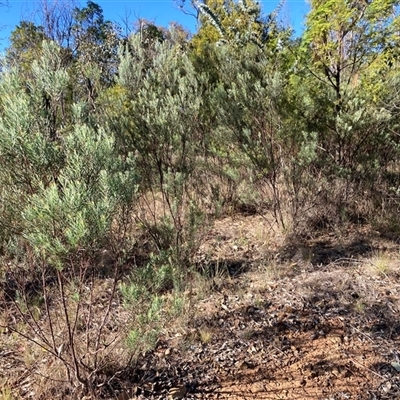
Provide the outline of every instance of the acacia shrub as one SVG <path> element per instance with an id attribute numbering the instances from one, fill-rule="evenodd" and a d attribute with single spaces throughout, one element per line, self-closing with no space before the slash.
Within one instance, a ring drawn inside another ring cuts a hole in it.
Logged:
<path id="1" fill-rule="evenodd" d="M 109 320 L 116 295 L 122 261 L 115 260 L 111 267 L 111 286 L 107 302 L 100 316 L 94 312 L 93 295 L 95 279 L 100 273 L 95 257 L 120 239 L 114 238 L 114 226 L 122 211 L 134 203 L 137 183 L 133 154 L 120 155 L 116 148 L 113 133 L 95 124 L 96 118 L 87 118 L 87 103 L 64 103 L 72 79 L 61 65 L 61 49 L 53 42 L 44 42 L 42 57 L 33 63 L 31 72 L 35 79 L 26 81 L 22 72 L 16 68 L 3 73 L 0 84 L 1 102 L 0 127 L 0 159 L 2 163 L 0 174 L 0 192 L 1 198 L 0 221 L 3 252 L 2 274 L 5 287 L 5 303 L 8 319 L 7 329 L 33 343 L 59 362 L 65 372 L 62 376 L 69 395 L 92 394 L 103 384 L 103 370 L 112 358 L 113 346 L 102 347 L 104 343 L 119 343 L 123 331 L 111 334 L 105 327 Z M 129 251 L 120 240 L 119 255 Z"/>
<path id="2" fill-rule="evenodd" d="M 204 125 L 203 109 L 205 76 L 196 72 L 190 59 L 181 46 L 167 41 L 154 43 L 150 59 L 148 48 L 143 47 L 138 34 L 130 36 L 129 44 L 120 50 L 121 58 L 117 82 L 119 89 L 118 97 L 120 104 L 109 117 L 109 124 L 113 124 L 120 133 L 119 140 L 121 151 L 133 151 L 137 156 L 137 169 L 141 184 L 141 202 L 136 214 L 139 224 L 150 237 L 155 250 L 161 254 L 166 254 L 179 265 L 188 265 L 199 245 L 208 211 L 204 206 L 207 202 L 210 193 L 204 172 L 207 167 L 208 127 Z"/>

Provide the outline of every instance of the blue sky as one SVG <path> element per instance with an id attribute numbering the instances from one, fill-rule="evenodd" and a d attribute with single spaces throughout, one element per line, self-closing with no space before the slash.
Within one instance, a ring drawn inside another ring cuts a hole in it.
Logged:
<path id="1" fill-rule="evenodd" d="M 102 7 L 105 19 L 121 23 L 128 16 L 129 21 L 132 23 L 139 18 L 144 18 L 153 21 L 158 25 L 167 26 L 170 21 L 177 21 L 194 33 L 196 29 L 196 21 L 194 17 L 186 15 L 178 8 L 174 0 L 138 0 L 122 1 L 116 0 L 100 1 L 92 0 Z M 15 26 L 22 20 L 32 20 L 35 10 L 40 6 L 40 1 L 12 0 L 8 0 L 8 7 L 0 6 L 0 53 L 8 46 L 8 39 Z M 285 23 L 294 27 L 297 33 L 301 33 L 302 26 L 308 7 L 305 0 L 286 0 L 281 13 L 281 17 Z M 274 10 L 279 2 L 279 0 L 261 0 L 263 13 L 268 13 Z M 77 1 L 82 7 L 86 5 L 86 1 Z"/>

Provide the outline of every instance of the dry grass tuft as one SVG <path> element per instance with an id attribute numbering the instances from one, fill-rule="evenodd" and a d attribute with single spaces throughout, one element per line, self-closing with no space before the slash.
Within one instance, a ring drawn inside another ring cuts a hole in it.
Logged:
<path id="1" fill-rule="evenodd" d="M 393 257 L 393 255 L 385 251 L 376 251 L 371 257 L 366 264 L 367 273 L 381 277 L 386 277 L 394 267 L 395 268 L 398 263 Z"/>

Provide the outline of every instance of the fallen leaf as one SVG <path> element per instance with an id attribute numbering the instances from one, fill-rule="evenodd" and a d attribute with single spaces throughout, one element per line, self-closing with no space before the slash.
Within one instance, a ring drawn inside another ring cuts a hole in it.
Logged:
<path id="1" fill-rule="evenodd" d="M 391 366 L 396 369 L 397 372 L 400 372 L 400 363 L 396 362 L 391 362 Z"/>

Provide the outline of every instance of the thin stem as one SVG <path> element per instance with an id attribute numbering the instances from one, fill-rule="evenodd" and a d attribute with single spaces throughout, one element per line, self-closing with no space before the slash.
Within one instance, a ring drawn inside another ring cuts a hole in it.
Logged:
<path id="1" fill-rule="evenodd" d="M 57 270 L 57 275 L 62 303 L 65 321 L 67 327 L 68 335 L 68 339 L 73 362 L 74 366 L 75 377 L 83 386 L 87 387 L 87 381 L 81 376 L 78 362 L 75 350 L 75 344 L 73 332 L 71 328 L 71 324 L 68 313 L 68 308 L 65 295 L 64 284 L 65 279 L 60 270 Z"/>

